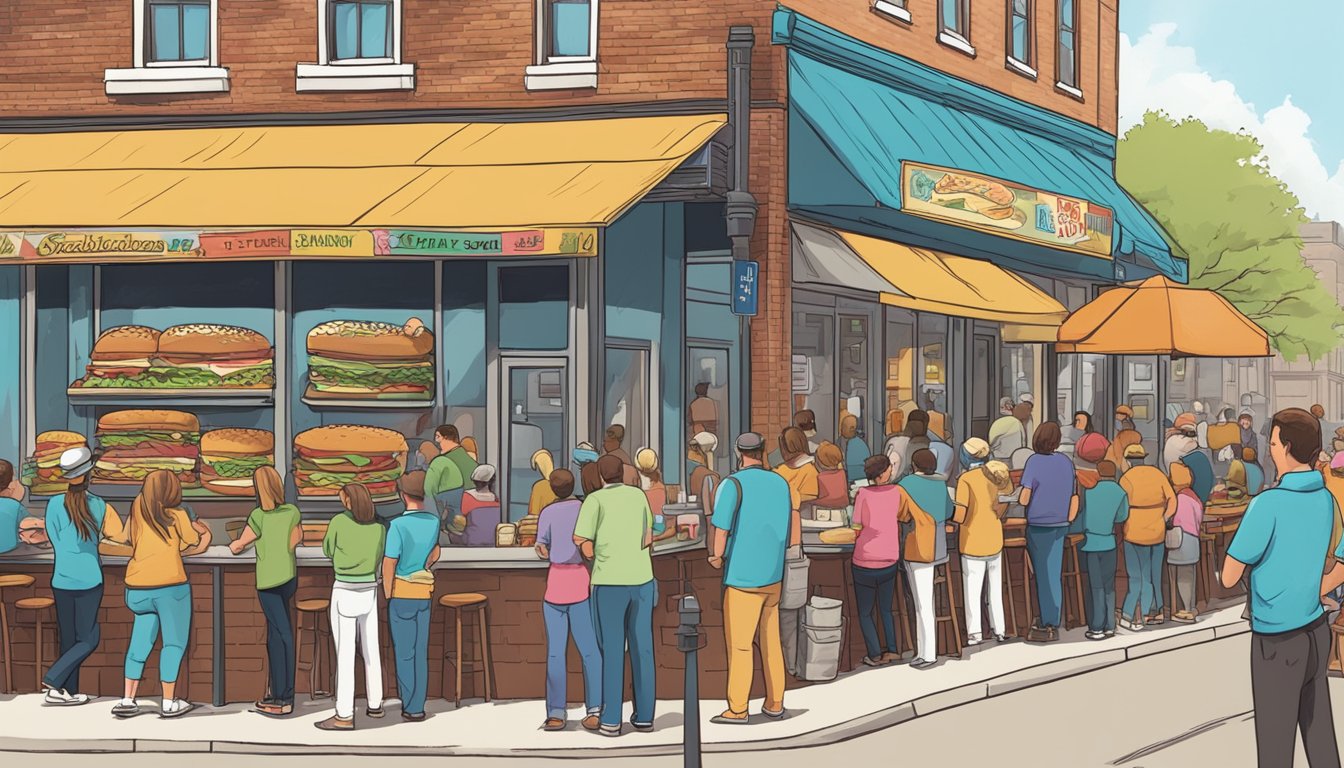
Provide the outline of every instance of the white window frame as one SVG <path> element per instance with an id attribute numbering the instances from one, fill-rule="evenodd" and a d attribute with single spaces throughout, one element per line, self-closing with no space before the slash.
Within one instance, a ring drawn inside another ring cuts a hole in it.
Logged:
<path id="1" fill-rule="evenodd" d="M 1033 80 L 1038 77 L 1038 71 L 1032 64 L 1037 58 L 1037 54 L 1035 42 L 1035 25 L 1036 7 L 1035 0 L 1029 0 L 1025 17 L 1027 25 L 1027 42 L 1026 59 L 1020 59 L 1014 56 L 1013 46 L 1014 22 L 1018 17 L 1015 12 L 1013 0 L 1008 0 L 1006 7 L 1007 12 L 1006 27 L 1006 48 L 1008 52 L 1006 56 L 1005 64 L 1007 68 Z"/>
<path id="2" fill-rule="evenodd" d="M 415 65 L 402 61 L 403 0 L 390 0 L 391 12 L 391 57 L 339 60 L 331 60 L 331 45 L 328 14 L 332 0 L 317 0 L 317 37 L 318 63 L 299 63 L 296 68 L 296 88 L 297 92 L 415 90 Z"/>
<path id="3" fill-rule="evenodd" d="M 107 68 L 104 73 L 105 91 L 109 95 L 162 94 L 227 92 L 229 88 L 229 74 L 227 68 L 219 66 L 218 23 L 218 0 L 209 0 L 210 19 L 209 24 L 210 34 L 208 56 L 206 60 L 150 62 L 147 48 L 148 0 L 133 0 L 132 29 L 132 68 Z"/>
<path id="4" fill-rule="evenodd" d="M 1059 63 L 1060 57 L 1059 53 L 1062 46 L 1061 39 L 1064 28 L 1064 20 L 1060 12 L 1061 0 L 1055 0 L 1056 16 L 1055 34 L 1056 80 L 1055 86 L 1057 90 L 1079 100 L 1085 97 L 1080 87 L 1082 76 L 1082 68 L 1079 58 L 1080 43 L 1079 34 L 1079 29 L 1081 18 L 1081 10 L 1078 0 L 1074 0 L 1072 17 L 1069 21 L 1069 30 L 1073 39 L 1071 52 L 1073 63 L 1073 69 L 1071 74 L 1074 84 L 1064 82 L 1064 73 Z"/>
<path id="5" fill-rule="evenodd" d="M 907 0 L 873 0 L 872 4 L 872 8 L 874 12 L 908 23 L 912 23 L 912 16 L 909 10 L 905 6 Z"/>
<path id="6" fill-rule="evenodd" d="M 940 0 L 937 8 L 939 29 L 938 40 L 940 44 L 950 47 L 972 57 L 976 56 L 976 49 L 971 41 L 971 8 L 968 0 Z M 942 3 L 953 2 L 956 6 L 962 29 L 959 30 L 944 26 L 943 10 Z"/>
<path id="7" fill-rule="evenodd" d="M 547 41 L 550 31 L 546 26 L 548 0 L 536 0 L 534 32 L 536 64 L 525 69 L 525 85 L 528 90 L 588 89 L 597 88 L 598 60 L 599 0 L 590 0 L 590 32 L 589 47 L 590 55 L 577 57 L 571 56 L 549 56 L 547 52 Z"/>

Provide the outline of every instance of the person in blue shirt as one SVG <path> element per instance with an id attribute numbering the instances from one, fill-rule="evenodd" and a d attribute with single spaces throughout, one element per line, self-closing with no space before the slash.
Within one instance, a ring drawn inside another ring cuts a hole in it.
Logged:
<path id="1" fill-rule="evenodd" d="M 915 473 L 902 478 L 898 484 L 911 498 L 918 509 L 922 510 L 934 520 L 933 561 L 923 562 L 914 560 L 907 548 L 903 553 L 912 596 L 915 604 L 917 655 L 911 666 L 916 669 L 926 669 L 936 663 L 936 619 L 934 585 L 936 567 L 948 561 L 946 525 L 955 507 L 945 476 L 937 473 L 939 458 L 930 448 L 920 448 L 913 453 L 910 462 Z M 911 526 L 903 524 L 903 531 Z"/>
<path id="2" fill-rule="evenodd" d="M 1113 462 L 1104 460 L 1097 463 L 1099 481 L 1095 487 L 1084 490 L 1080 513 L 1074 523 L 1074 531 L 1083 533 L 1085 537 L 1081 546 L 1089 589 L 1087 612 L 1088 630 L 1085 636 L 1090 640 L 1101 640 L 1115 635 L 1117 554 L 1115 527 L 1129 519 L 1129 503 L 1127 495 L 1117 481 L 1117 467 Z"/>
<path id="3" fill-rule="evenodd" d="M 745 433 L 736 440 L 741 469 L 724 480 L 716 494 L 712 524 L 715 529 L 709 562 L 712 567 L 724 570 L 723 620 L 728 654 L 727 709 L 711 721 L 723 724 L 747 724 L 748 704 L 754 673 L 753 644 L 758 637 L 766 686 L 762 714 L 775 720 L 784 717 L 785 668 L 779 618 L 786 554 L 795 520 L 790 488 L 784 477 L 764 469 L 764 439 L 757 433 Z"/>
<path id="4" fill-rule="evenodd" d="M 93 455 L 87 447 L 65 450 L 60 459 L 61 474 L 69 482 L 68 491 L 50 498 L 45 513 L 45 524 L 54 559 L 51 585 L 57 616 L 60 656 L 47 670 L 42 682 L 46 704 L 57 706 L 81 705 L 90 702 L 90 697 L 80 691 L 80 666 L 97 648 L 100 642 L 99 616 L 104 590 L 104 583 L 99 548 L 100 540 L 120 536 L 123 531 L 122 519 L 104 500 L 88 492 L 88 474 L 93 468 Z"/>
<path id="5" fill-rule="evenodd" d="M 858 436 L 858 418 L 851 414 L 847 414 L 841 418 L 839 431 L 844 451 L 844 467 L 849 484 L 866 479 L 864 468 L 865 463 L 870 454 L 869 448 L 862 438 Z"/>
<path id="6" fill-rule="evenodd" d="M 1344 564 L 1337 563 L 1323 579 L 1335 514 L 1335 502 L 1314 464 L 1321 450 L 1320 422 L 1309 412 L 1294 408 L 1278 412 L 1272 419 L 1269 450 L 1280 479 L 1277 487 L 1253 498 L 1227 551 L 1220 581 L 1226 589 L 1235 586 L 1249 568 L 1252 634 L 1251 677 L 1258 759 L 1260 766 L 1285 766 L 1293 764 L 1298 729 L 1310 766 L 1340 765 L 1327 678 L 1331 638 L 1321 598 L 1344 582 Z M 1344 558 L 1344 546 L 1333 555 Z"/>
<path id="7" fill-rule="evenodd" d="M 0 458 L 0 554 L 11 551 L 18 547 L 21 540 L 21 529 L 25 527 L 26 511 L 22 503 L 24 487 L 16 481 L 13 464 Z"/>
<path id="8" fill-rule="evenodd" d="M 428 679 L 428 647 L 434 580 L 431 568 L 440 558 L 439 535 L 440 519 L 437 513 L 426 508 L 425 471 L 411 471 L 398 479 L 398 489 L 407 510 L 391 521 L 387 534 L 382 565 L 382 584 L 387 603 L 389 626 L 394 652 L 397 685 L 402 707 L 402 718 L 410 723 L 426 720 L 425 707 Z"/>

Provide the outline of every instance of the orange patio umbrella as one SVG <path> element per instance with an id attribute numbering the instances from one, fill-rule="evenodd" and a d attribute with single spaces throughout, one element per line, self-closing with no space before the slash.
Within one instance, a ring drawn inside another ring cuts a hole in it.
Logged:
<path id="1" fill-rule="evenodd" d="M 1261 357 L 1270 355 L 1267 333 L 1215 291 L 1195 288 L 1175 283 L 1162 276 L 1155 276 L 1136 285 L 1132 284 L 1108 290 L 1070 315 L 1059 328 L 1056 350 L 1062 353 L 1084 353 L 1122 355 L 1167 355 L 1173 357 Z"/>

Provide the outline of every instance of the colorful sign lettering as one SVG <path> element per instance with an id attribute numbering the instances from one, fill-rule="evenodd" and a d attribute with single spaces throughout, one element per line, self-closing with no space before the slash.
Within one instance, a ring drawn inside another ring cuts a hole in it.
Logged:
<path id="1" fill-rule="evenodd" d="M 297 257 L 370 257 L 374 255 L 374 238 L 371 232 L 364 230 L 324 230 L 291 230 L 290 235 L 290 255 Z"/>
<path id="2" fill-rule="evenodd" d="M 596 255 L 597 243 L 597 229 L 558 230 L 554 229 L 536 229 L 498 233 L 474 232 L 436 232 L 401 230 L 375 231 L 378 255 L 435 256 L 471 256 L 492 255 L 507 256 L 530 255 L 563 255 L 586 256 Z"/>
<path id="3" fill-rule="evenodd" d="M 202 234 L 201 239 L 202 249 L 206 258 L 219 258 L 223 259 L 240 258 L 283 257 L 290 255 L 290 233 L 287 229 L 255 232 Z"/>
<path id="4" fill-rule="evenodd" d="M 1041 191 L 985 176 L 908 162 L 903 164 L 903 211 L 924 217 L 1020 240 L 1104 258 L 1111 258 L 1114 221 L 1112 210 L 1088 201 Z"/>
<path id="5" fill-rule="evenodd" d="M 195 233 L 55 232 L 21 238 L 16 250 L 11 236 L 4 237 L 8 253 L 0 252 L 0 261 L 87 262 L 107 259 L 128 259 L 138 261 L 165 261 L 191 259 L 200 257 L 199 239 Z"/>

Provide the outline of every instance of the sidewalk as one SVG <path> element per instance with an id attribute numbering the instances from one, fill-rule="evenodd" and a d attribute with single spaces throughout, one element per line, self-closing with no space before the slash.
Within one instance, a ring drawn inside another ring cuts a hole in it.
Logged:
<path id="1" fill-rule="evenodd" d="M 567 732 L 547 733 L 540 730 L 545 708 L 540 701 L 474 703 L 455 712 L 449 702 L 430 702 L 430 719 L 420 724 L 403 723 L 394 703 L 383 720 L 366 720 L 359 703 L 358 728 L 354 733 L 323 733 L 312 725 L 330 714 L 330 701 L 302 702 L 292 719 L 274 720 L 247 713 L 248 705 L 205 708 L 177 721 L 163 721 L 151 714 L 120 722 L 110 716 L 111 698 L 72 709 L 43 708 L 39 695 L 0 697 L 0 750 L 46 752 L 219 752 L 243 754 L 324 754 L 567 757 L 635 756 L 680 754 L 683 722 L 681 701 L 659 701 L 654 733 L 628 732 L 617 740 L 584 732 L 574 723 Z M 702 740 L 708 753 L 826 745 L 882 729 L 930 713 L 1155 654 L 1249 632 L 1239 604 L 1207 613 L 1197 625 L 1167 624 L 1135 634 L 1122 631 L 1109 641 L 1089 642 L 1079 630 L 1066 633 L 1059 643 L 1040 647 L 1017 642 L 1005 646 L 985 645 L 969 650 L 965 660 L 946 660 L 930 670 L 918 671 L 903 665 L 857 671 L 832 682 L 791 691 L 786 702 L 790 716 L 781 722 L 768 722 L 756 715 L 751 726 L 720 726 L 707 722 L 723 708 L 720 691 L 701 691 Z"/>

